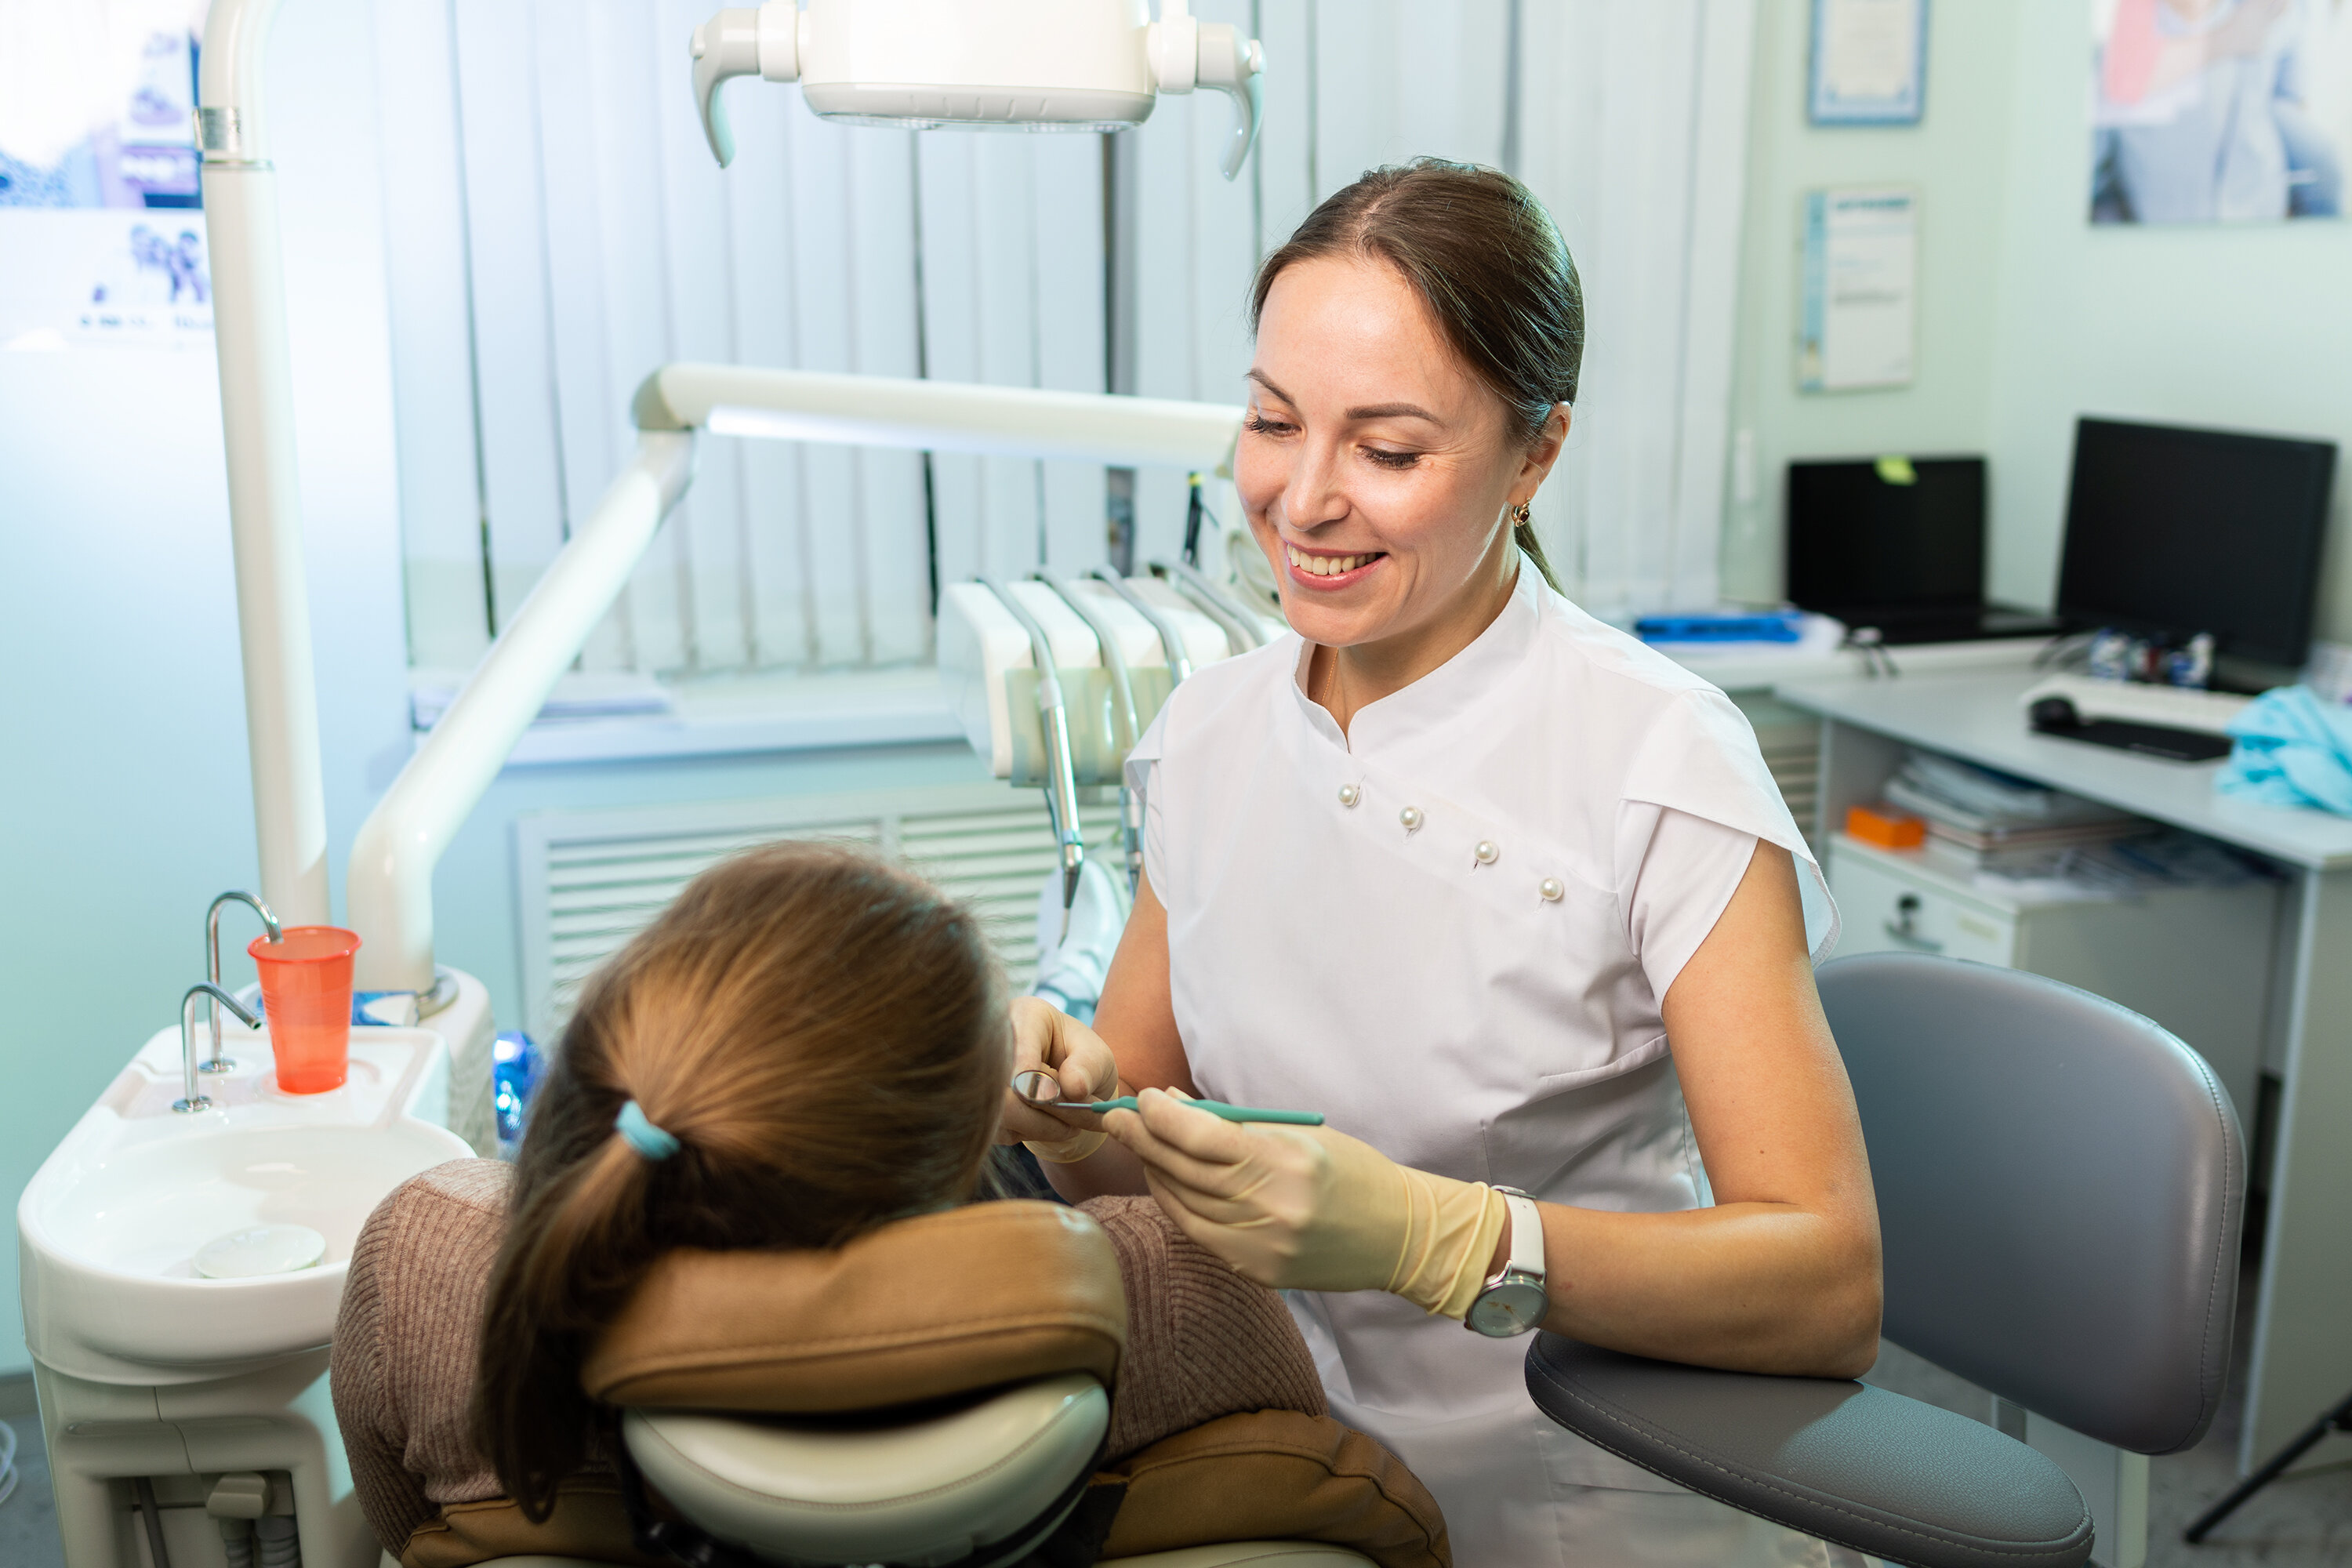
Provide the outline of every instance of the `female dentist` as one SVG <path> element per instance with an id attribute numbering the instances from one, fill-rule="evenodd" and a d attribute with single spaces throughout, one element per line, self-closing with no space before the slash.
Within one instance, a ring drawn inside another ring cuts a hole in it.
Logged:
<path id="1" fill-rule="evenodd" d="M 1576 608 L 1550 584 L 1527 506 L 1563 447 L 1581 353 L 1582 310 L 1575 268 L 1542 206 L 1507 174 L 1426 160 L 1373 173 L 1328 199 L 1259 270 L 1253 302 L 1257 341 L 1234 473 L 1295 636 L 1198 673 L 1178 689 L 1128 763 L 1147 801 L 1146 875 L 1090 1030 L 1035 1002 L 1016 1012 L 1017 1066 L 1051 1068 L 1075 1099 L 1142 1090 L 1140 1113 L 1052 1115 L 1008 1099 L 1000 1137 L 1028 1142 L 1067 1196 L 1150 1190 L 1191 1237 L 1248 1277 L 1287 1291 L 1339 1417 L 1379 1437 L 1415 1469 L 1444 1506 L 1458 1563 L 1489 1568 L 1825 1562 L 1824 1547 L 1668 1485 L 1557 1428 L 1528 1400 L 1519 1333 L 1537 1326 L 1643 1355 L 1755 1371 L 1852 1376 L 1875 1360 L 1880 1304 L 1877 1218 L 1853 1097 L 1815 995 L 1797 877 L 1819 875 L 1738 711 L 1717 689 Z M 1236 1126 L 1184 1107 L 1179 1093 L 1325 1111 L 1326 1129 Z"/>

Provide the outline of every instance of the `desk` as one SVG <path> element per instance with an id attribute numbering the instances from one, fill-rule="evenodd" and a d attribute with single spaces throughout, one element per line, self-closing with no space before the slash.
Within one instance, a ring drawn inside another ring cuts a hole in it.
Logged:
<path id="1" fill-rule="evenodd" d="M 2268 1029 L 2283 1079 L 2239 1456 L 2242 1473 L 2275 1450 L 2352 1387 L 2352 821 L 2321 813 L 2260 806 L 2214 793 L 2219 763 L 2171 763 L 2029 731 L 2017 700 L 2039 675 L 2023 664 L 1885 679 L 1794 679 L 1775 685 L 1778 700 L 1822 717 L 1817 842 L 1843 820 L 1848 805 L 1874 798 L 1908 744 L 1977 762 L 2252 851 L 2279 863 L 2293 876 Z M 2336 1434 L 2306 1458 L 2311 1466 L 2352 1458 L 2352 1439 Z"/>

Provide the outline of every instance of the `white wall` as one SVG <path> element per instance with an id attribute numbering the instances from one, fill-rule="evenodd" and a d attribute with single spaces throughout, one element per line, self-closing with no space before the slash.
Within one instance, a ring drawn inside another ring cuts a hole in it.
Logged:
<path id="1" fill-rule="evenodd" d="M 1805 120 L 1811 0 L 1764 0 L 1759 22 L 1732 430 L 1753 432 L 1755 490 L 1743 496 L 1735 472 L 1727 489 L 1723 579 L 1727 595 L 1769 603 L 1780 595 L 1784 470 L 1790 458 L 1985 451 L 1990 437 L 2004 176 L 2011 130 L 2011 73 L 2019 0 L 1969 0 L 1932 5 L 1925 120 L 1917 128 L 1811 128 Z M 1905 184 L 1921 192 L 1917 380 L 1906 389 L 1824 395 L 1798 393 L 1796 374 L 1802 193 L 1817 186 Z M 2040 8 L 2079 18 L 2079 0 L 2035 0 Z"/>
<path id="2" fill-rule="evenodd" d="M 1780 593 L 1783 467 L 1790 457 L 1979 451 L 1991 459 L 1990 593 L 2011 602 L 2046 606 L 2053 595 L 2074 422 L 2083 413 L 2312 436 L 2352 445 L 2352 223 L 2325 221 L 2199 227 L 2092 227 L 2087 221 L 2089 20 L 2084 0 L 1973 0 L 1933 5 L 1926 120 L 1916 129 L 1813 130 L 1803 121 L 1809 0 L 1766 0 L 1759 37 L 1734 426 L 1756 432 L 1758 494 L 1727 499 L 1726 585 L 1744 596 L 1770 600 Z M 1922 191 L 1918 380 L 1906 390 L 1821 395 L 1794 391 L 1799 194 L 1814 185 L 1908 183 Z M 2343 548 L 2345 487 L 2340 484 L 2318 604 L 2317 636 L 2352 638 L 2352 552 Z"/>
<path id="3" fill-rule="evenodd" d="M 2196 227 L 2091 227 L 2086 221 L 2088 32 L 2080 4 L 2016 4 L 2011 121 L 1999 265 L 1999 321 L 1988 429 L 1994 462 L 1992 591 L 2024 603 L 2045 604 L 2053 588 L 2063 524 L 2073 419 L 2083 413 L 2318 437 L 2352 449 L 2352 222 L 2322 221 Z M 2345 486 L 2341 469 L 2319 599 L 2316 636 L 2352 638 L 2352 552 L 2345 547 Z"/>

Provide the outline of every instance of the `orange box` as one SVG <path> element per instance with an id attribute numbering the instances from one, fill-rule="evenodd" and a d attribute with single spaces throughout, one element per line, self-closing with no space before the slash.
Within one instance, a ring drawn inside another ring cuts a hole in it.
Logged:
<path id="1" fill-rule="evenodd" d="M 1885 805 L 1856 805 L 1850 806 L 1845 818 L 1845 832 L 1853 838 L 1886 848 L 1900 849 L 1916 848 L 1922 845 L 1927 832 L 1923 819 Z"/>

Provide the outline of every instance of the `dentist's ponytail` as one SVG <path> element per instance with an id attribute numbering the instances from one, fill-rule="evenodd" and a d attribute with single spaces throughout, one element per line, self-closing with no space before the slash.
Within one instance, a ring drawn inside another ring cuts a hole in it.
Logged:
<path id="1" fill-rule="evenodd" d="M 1374 256 L 1394 267 L 1421 297 L 1443 335 L 1471 373 L 1501 399 L 1509 412 L 1515 439 L 1532 447 L 1557 409 L 1575 402 L 1585 331 L 1580 283 L 1573 260 L 1549 213 L 1521 182 L 1496 169 L 1423 157 L 1403 165 L 1376 168 L 1320 203 L 1286 242 L 1265 258 L 1255 276 L 1248 319 L 1254 332 L 1277 275 L 1298 261 L 1352 254 Z M 1515 520 L 1514 538 L 1549 584 L 1559 589 L 1530 521 Z"/>
<path id="2" fill-rule="evenodd" d="M 971 1197 L 992 1142 L 1009 1047 L 1002 984 L 975 918 L 933 889 L 860 848 L 791 842 L 753 851 L 710 869 L 589 982 L 535 1106 L 516 1174 L 507 1231 L 488 1286 L 473 1406 L 476 1442 L 527 1518 L 546 1520 L 561 1487 L 606 1438 L 606 1415 L 580 1388 L 582 1361 L 661 1253 L 681 1247 L 718 1249 L 835 1247 L 892 1217 L 950 1205 Z"/>

